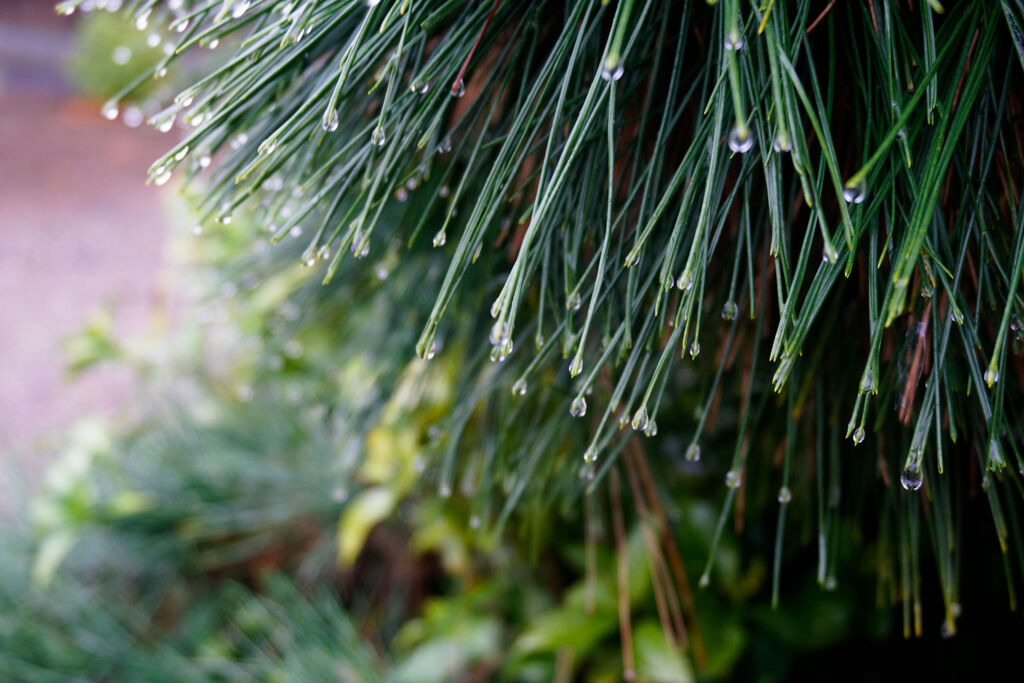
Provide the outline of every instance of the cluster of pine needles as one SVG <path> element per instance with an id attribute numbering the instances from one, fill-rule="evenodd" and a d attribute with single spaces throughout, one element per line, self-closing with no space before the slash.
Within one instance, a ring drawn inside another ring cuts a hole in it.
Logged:
<path id="1" fill-rule="evenodd" d="M 619 470 L 646 457 L 655 473 L 649 485 L 670 500 L 690 471 L 724 483 L 724 502 L 701 585 L 710 581 L 715 546 L 733 513 L 777 510 L 773 595 L 777 599 L 788 509 L 812 519 L 821 585 L 835 584 L 847 518 L 880 543 L 880 574 L 892 600 L 903 603 L 906 632 L 921 632 L 922 547 L 929 542 L 944 606 L 944 632 L 954 633 L 959 604 L 965 505 L 984 496 L 1002 555 L 1011 606 L 1024 568 L 1020 522 L 1024 490 L 1024 314 L 1021 281 L 1024 262 L 1024 4 L 1020 0 L 817 2 L 514 0 L 135 0 L 123 3 L 140 28 L 165 25 L 177 47 L 137 81 L 157 77 L 188 51 L 217 47 L 218 59 L 151 122 L 164 130 L 180 119 L 189 131 L 149 172 L 157 184 L 176 176 L 199 184 L 203 220 L 228 225 L 238 211 L 257 218 L 277 240 L 302 239 L 301 259 L 330 288 L 362 268 L 396 270 L 415 254 L 430 261 L 419 284 L 423 305 L 403 321 L 420 331 L 415 350 L 425 359 L 457 353 L 461 367 L 457 401 L 429 449 L 439 492 L 450 496 L 459 476 L 472 478 L 471 494 L 498 526 L 526 498 L 545 508 L 572 508 L 606 482 L 620 495 Z M 490 425 L 483 443 L 462 438 L 470 423 Z M 131 87 L 103 108 L 112 118 Z M 70 14 L 83 0 L 66 0 L 57 9 Z"/>

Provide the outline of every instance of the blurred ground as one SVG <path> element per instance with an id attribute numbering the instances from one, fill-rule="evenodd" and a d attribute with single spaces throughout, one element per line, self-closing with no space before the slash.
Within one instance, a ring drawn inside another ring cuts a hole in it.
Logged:
<path id="1" fill-rule="evenodd" d="M 84 321 L 104 303 L 116 303 L 119 334 L 143 330 L 160 300 L 158 279 L 165 259 L 166 224 L 157 189 L 145 185 L 145 170 L 169 145 L 168 139 L 147 128 L 130 129 L 100 116 L 98 103 L 75 100 L 63 77 L 63 61 L 70 46 L 70 23 L 54 16 L 51 2 L 0 0 L 0 476 L 14 468 L 33 477 L 53 449 L 55 435 L 81 416 L 112 411 L 126 398 L 131 381 L 128 372 L 102 368 L 69 385 L 65 382 L 60 339 L 81 329 Z"/>

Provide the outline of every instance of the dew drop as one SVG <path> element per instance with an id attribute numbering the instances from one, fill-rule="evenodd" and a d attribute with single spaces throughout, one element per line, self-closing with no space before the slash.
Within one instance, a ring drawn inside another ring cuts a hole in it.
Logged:
<path id="1" fill-rule="evenodd" d="M 189 147 L 185 146 L 180 150 L 176 153 L 174 157 L 175 161 L 179 162 L 185 159 L 189 151 Z"/>
<path id="2" fill-rule="evenodd" d="M 611 82 L 620 80 L 624 73 L 624 65 L 616 59 L 609 58 L 604 62 L 601 73 L 602 79 L 606 81 Z"/>
<path id="3" fill-rule="evenodd" d="M 690 351 L 691 358 L 696 358 L 700 354 L 701 348 L 699 341 L 695 341 L 691 344 Z"/>
<path id="4" fill-rule="evenodd" d="M 578 311 L 582 306 L 582 295 L 578 292 L 573 292 L 568 298 L 566 302 L 566 310 Z"/>
<path id="5" fill-rule="evenodd" d="M 701 447 L 697 444 L 692 444 L 686 449 L 685 457 L 687 461 L 695 462 L 700 460 L 701 456 Z"/>
<path id="6" fill-rule="evenodd" d="M 471 529 L 476 530 L 481 526 L 481 521 L 479 517 L 475 515 L 472 515 L 469 521 L 469 525 Z"/>
<path id="7" fill-rule="evenodd" d="M 231 16 L 236 19 L 242 17 L 250 7 L 250 3 L 249 0 L 238 0 L 231 6 Z"/>
<path id="8" fill-rule="evenodd" d="M 707 588 L 710 584 L 710 579 L 709 574 L 705 573 L 701 575 L 698 583 L 700 588 Z"/>
<path id="9" fill-rule="evenodd" d="M 437 340 L 433 340 L 425 356 L 426 360 L 432 360 L 440 349 L 440 345 Z"/>
<path id="10" fill-rule="evenodd" d="M 384 145 L 386 141 L 386 133 L 383 127 L 377 125 L 372 132 L 371 136 L 371 140 L 372 144 L 379 147 Z"/>
<path id="11" fill-rule="evenodd" d="M 923 481 L 923 473 L 920 468 L 920 464 L 915 467 L 906 467 L 901 476 L 901 484 L 904 489 L 914 491 L 921 488 Z"/>
<path id="12" fill-rule="evenodd" d="M 220 43 L 219 39 L 215 38 L 215 39 L 211 40 L 208 45 L 208 49 L 213 50 L 214 50 L 218 47 Z"/>
<path id="13" fill-rule="evenodd" d="M 166 76 L 167 74 L 167 68 L 165 67 L 161 67 L 156 73 L 156 78 L 162 78 Z"/>
<path id="14" fill-rule="evenodd" d="M 75 5 L 68 2 L 64 2 L 59 4 L 56 8 L 57 13 L 64 16 L 69 16 L 75 13 Z"/>
<path id="15" fill-rule="evenodd" d="M 786 486 L 784 486 L 779 489 L 777 499 L 780 504 L 786 504 L 790 503 L 792 499 L 792 495 L 791 490 Z"/>
<path id="16" fill-rule="evenodd" d="M 447 484 L 442 484 L 439 488 L 439 495 L 443 498 L 450 498 L 452 494 L 452 488 Z"/>
<path id="17" fill-rule="evenodd" d="M 687 270 L 681 274 L 676 282 L 676 287 L 683 291 L 689 290 L 693 285 L 694 279 L 691 272 Z"/>
<path id="18" fill-rule="evenodd" d="M 327 132 L 333 132 L 337 130 L 340 122 L 338 113 L 336 109 L 330 109 L 324 113 L 321 122 L 321 128 Z"/>
<path id="19" fill-rule="evenodd" d="M 150 15 L 150 10 L 147 10 L 136 18 L 136 28 L 141 31 L 146 29 L 148 25 L 148 19 Z"/>
<path id="20" fill-rule="evenodd" d="M 171 170 L 164 170 L 155 176 L 153 181 L 155 185 L 161 186 L 166 184 L 170 180 L 171 176 Z"/>
<path id="21" fill-rule="evenodd" d="M 728 301 L 723 307 L 721 317 L 725 320 L 730 321 L 736 319 L 738 312 L 738 305 L 732 301 Z"/>
<path id="22" fill-rule="evenodd" d="M 520 378 L 513 384 L 512 391 L 513 395 L 524 396 L 527 392 L 527 384 L 525 379 Z"/>
<path id="23" fill-rule="evenodd" d="M 104 117 L 109 120 L 115 120 L 119 114 L 119 108 L 117 102 L 108 102 L 103 107 L 101 112 Z"/>
<path id="24" fill-rule="evenodd" d="M 865 371 L 861 381 L 860 388 L 861 393 L 872 392 L 875 390 L 874 374 L 872 370 L 868 367 Z"/>
<path id="25" fill-rule="evenodd" d="M 141 110 L 138 107 L 130 106 L 123 112 L 122 119 L 125 125 L 131 128 L 136 128 L 142 124 L 145 118 Z"/>
<path id="26" fill-rule="evenodd" d="M 442 185 L 438 191 L 438 195 L 442 198 L 447 198 L 450 194 L 450 188 L 446 185 Z"/>
<path id="27" fill-rule="evenodd" d="M 777 153 L 786 153 L 791 151 L 792 147 L 791 143 L 787 137 L 777 135 L 773 140 L 772 145 L 773 150 Z"/>
<path id="28" fill-rule="evenodd" d="M 587 406 L 585 396 L 579 395 L 570 403 L 570 414 L 574 417 L 581 417 L 586 414 Z"/>
<path id="29" fill-rule="evenodd" d="M 643 431 L 644 435 L 648 437 L 653 437 L 657 435 L 658 429 L 656 421 L 652 419 L 653 420 L 649 420 L 647 427 Z"/>
<path id="30" fill-rule="evenodd" d="M 844 201 L 850 204 L 858 204 L 863 203 L 866 198 L 866 185 L 862 180 L 861 182 L 852 184 L 852 185 L 848 183 L 844 188 L 842 194 Z"/>
<path id="31" fill-rule="evenodd" d="M 198 161 L 200 168 L 204 169 L 208 167 L 212 160 L 209 154 L 204 154 L 199 157 Z"/>
<path id="32" fill-rule="evenodd" d="M 569 371 L 570 377 L 575 377 L 581 373 L 583 369 L 583 360 L 581 355 L 576 355 L 570 364 Z"/>
<path id="33" fill-rule="evenodd" d="M 991 387 L 998 382 L 999 378 L 999 373 L 997 369 L 992 367 L 989 367 L 984 374 L 983 378 L 987 386 Z"/>
<path id="34" fill-rule="evenodd" d="M 734 470 L 729 470 L 726 475 L 725 479 L 726 485 L 730 488 L 735 489 L 739 487 L 742 482 L 742 478 L 740 473 Z"/>
<path id="35" fill-rule="evenodd" d="M 451 140 L 447 138 L 440 143 L 438 148 L 438 152 L 442 154 L 446 154 L 451 152 L 452 148 Z"/>
<path id="36" fill-rule="evenodd" d="M 197 224 L 192 229 L 192 231 L 193 235 L 198 236 L 202 234 L 203 230 L 203 229 L 201 225 Z"/>
<path id="37" fill-rule="evenodd" d="M 743 49 L 745 46 L 745 42 L 741 35 L 736 31 L 734 30 L 729 32 L 725 39 L 724 46 L 727 51 L 737 51 Z"/>
<path id="38" fill-rule="evenodd" d="M 453 83 L 450 91 L 452 96 L 459 98 L 463 97 L 465 93 L 465 84 L 463 79 L 459 78 Z"/>
<path id="39" fill-rule="evenodd" d="M 632 418 L 631 425 L 634 431 L 642 431 L 647 428 L 650 420 L 649 417 L 648 412 L 645 406 L 641 406 L 634 414 Z"/>
<path id="40" fill-rule="evenodd" d="M 132 54 L 131 49 L 125 46 L 119 46 L 113 50 L 112 61 L 118 65 L 126 65 L 131 60 Z"/>
<path id="41" fill-rule="evenodd" d="M 157 125 L 157 130 L 162 133 L 166 133 L 170 131 L 173 127 L 176 118 L 172 116 Z"/>
<path id="42" fill-rule="evenodd" d="M 261 156 L 273 153 L 278 145 L 278 139 L 275 137 L 270 137 L 261 142 L 257 150 L 257 155 Z"/>
<path id="43" fill-rule="evenodd" d="M 863 427 L 858 427 L 853 434 L 852 437 L 854 444 L 858 444 L 862 443 L 865 439 L 866 434 Z"/>
<path id="44" fill-rule="evenodd" d="M 230 224 L 232 220 L 232 213 L 222 213 L 217 219 L 218 222 L 225 225 Z"/>
<path id="45" fill-rule="evenodd" d="M 728 147 L 734 153 L 743 154 L 751 150 L 753 146 L 753 134 L 748 130 L 741 129 L 738 125 L 732 128 L 728 137 Z"/>
<path id="46" fill-rule="evenodd" d="M 597 461 L 597 451 L 593 446 L 589 446 L 584 453 L 583 458 L 584 462 L 591 463 Z"/>
<path id="47" fill-rule="evenodd" d="M 433 239 L 433 244 L 434 248 L 442 246 L 446 243 L 446 233 L 443 229 L 436 233 Z"/>

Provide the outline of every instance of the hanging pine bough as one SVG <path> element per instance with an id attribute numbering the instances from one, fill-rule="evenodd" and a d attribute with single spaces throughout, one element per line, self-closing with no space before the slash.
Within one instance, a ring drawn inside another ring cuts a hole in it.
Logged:
<path id="1" fill-rule="evenodd" d="M 725 501 L 701 584 L 710 582 L 714 549 L 737 502 L 778 510 L 772 598 L 777 599 L 788 508 L 816 515 L 820 584 L 835 585 L 842 515 L 879 528 L 882 577 L 905 607 L 905 628 L 921 633 L 920 525 L 929 532 L 945 607 L 944 632 L 955 631 L 963 508 L 978 481 L 991 511 L 1012 597 L 1023 561 L 1020 534 L 1024 377 L 1021 270 L 1024 259 L 1024 123 L 1024 5 L 1020 2 L 830 3 L 819 17 L 808 2 L 609 2 L 266 0 L 126 1 L 139 26 L 169 24 L 178 48 L 142 77 L 155 77 L 190 47 L 233 51 L 151 121 L 166 129 L 179 117 L 192 128 L 151 170 L 151 181 L 203 176 L 200 208 L 208 219 L 226 223 L 249 206 L 279 241 L 301 226 L 312 236 L 301 257 L 328 285 L 378 249 L 401 269 L 401 251 L 435 249 L 434 306 L 409 315 L 423 329 L 415 350 L 429 360 L 444 343 L 466 357 L 461 394 L 435 448 L 439 490 L 450 494 L 458 471 L 475 471 L 477 501 L 500 489 L 507 502 L 494 521 L 498 529 L 525 494 L 547 507 L 571 504 L 615 470 L 627 445 L 670 424 L 654 467 L 664 488 L 686 476 L 724 477 Z M 481 456 L 462 454 L 460 436 L 469 421 L 494 420 L 495 439 Z M 68 0 L 57 8 L 69 14 L 84 2 Z M 563 413 L 588 420 L 584 431 Z M 119 97 L 103 109 L 116 117 Z"/>

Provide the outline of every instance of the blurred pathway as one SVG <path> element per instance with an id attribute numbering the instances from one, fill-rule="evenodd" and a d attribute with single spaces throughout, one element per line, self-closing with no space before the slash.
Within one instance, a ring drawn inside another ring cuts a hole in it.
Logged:
<path id="1" fill-rule="evenodd" d="M 146 168 L 168 147 L 169 139 L 148 129 L 130 129 L 100 117 L 98 104 L 75 101 L 62 82 L 60 62 L 70 38 L 64 26 L 12 23 L 0 16 L 0 478 L 11 466 L 32 476 L 48 458 L 55 441 L 53 437 L 80 416 L 110 412 L 127 397 L 131 378 L 124 370 L 100 369 L 69 385 L 64 382 L 60 339 L 81 329 L 86 319 L 107 301 L 117 305 L 118 333 L 142 330 L 154 306 L 168 232 L 157 190 L 144 184 Z"/>

